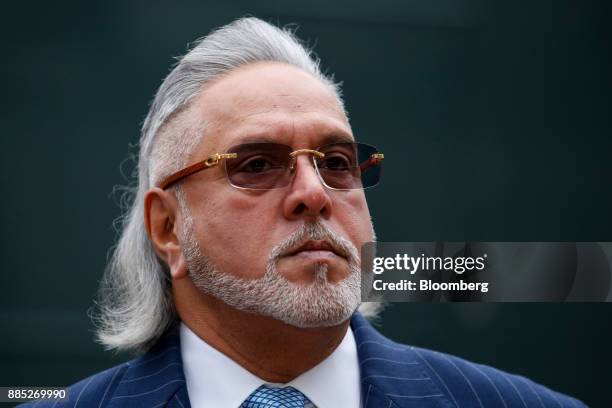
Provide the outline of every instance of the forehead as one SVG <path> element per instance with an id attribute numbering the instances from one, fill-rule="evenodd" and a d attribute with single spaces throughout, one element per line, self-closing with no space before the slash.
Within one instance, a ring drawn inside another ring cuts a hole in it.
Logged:
<path id="1" fill-rule="evenodd" d="M 206 124 L 206 134 L 196 152 L 209 148 L 222 149 L 240 143 L 262 140 L 271 140 L 297 147 L 313 146 L 331 138 L 353 139 L 349 123 L 343 110 L 331 89 L 316 78 L 296 67 L 278 63 L 258 63 L 241 68 L 218 80 L 203 90 L 194 103 L 194 114 L 199 116 Z"/>

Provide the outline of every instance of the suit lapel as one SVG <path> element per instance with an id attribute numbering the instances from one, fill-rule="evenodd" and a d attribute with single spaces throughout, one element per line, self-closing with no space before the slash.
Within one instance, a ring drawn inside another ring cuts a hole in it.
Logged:
<path id="1" fill-rule="evenodd" d="M 351 325 L 355 338 L 360 366 L 362 399 L 364 408 L 387 407 L 418 407 L 423 408 L 448 407 L 450 402 L 444 393 L 431 378 L 427 369 L 418 361 L 417 357 L 410 347 L 393 342 L 376 331 L 360 314 L 356 313 L 351 320 Z"/>
<path id="2" fill-rule="evenodd" d="M 172 398 L 168 403 L 167 408 L 190 408 L 190 403 L 186 387 L 181 387 L 178 391 Z"/>
<path id="3" fill-rule="evenodd" d="M 362 400 L 364 408 L 393 407 L 445 408 L 451 406 L 449 400 L 443 391 L 432 380 L 428 370 L 420 362 L 410 347 L 395 343 L 378 333 L 360 314 L 356 313 L 351 320 L 351 325 L 355 338 L 360 366 Z M 132 361 L 110 399 L 109 408 L 124 408 L 138 406 L 180 408 L 190 408 L 182 365 L 178 327 L 177 325 L 151 350 L 141 357 Z"/>
<path id="4" fill-rule="evenodd" d="M 178 326 L 177 325 L 168 331 L 160 341 L 146 354 L 130 362 L 125 374 L 119 383 L 109 403 L 109 408 L 146 407 L 157 407 L 190 408 L 182 365 Z"/>

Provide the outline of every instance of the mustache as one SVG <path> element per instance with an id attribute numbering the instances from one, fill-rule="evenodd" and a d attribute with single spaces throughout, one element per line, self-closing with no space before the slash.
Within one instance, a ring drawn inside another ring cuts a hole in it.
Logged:
<path id="1" fill-rule="evenodd" d="M 296 250 L 308 241 L 313 240 L 319 241 L 323 240 L 327 241 L 334 250 L 346 257 L 349 263 L 359 263 L 360 259 L 358 249 L 347 239 L 320 220 L 307 221 L 274 248 L 271 252 L 270 259 L 275 261 L 282 257 L 290 254 Z"/>

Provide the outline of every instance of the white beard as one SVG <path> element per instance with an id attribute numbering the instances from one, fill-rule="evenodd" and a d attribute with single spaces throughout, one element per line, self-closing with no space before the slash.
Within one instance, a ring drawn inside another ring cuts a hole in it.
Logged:
<path id="1" fill-rule="evenodd" d="M 184 211 L 185 221 L 181 234 L 181 240 L 190 278 L 198 289 L 217 298 L 239 310 L 270 317 L 300 328 L 324 327 L 335 326 L 349 319 L 359 306 L 361 298 L 361 277 L 359 253 L 352 243 L 333 231 L 321 221 L 306 222 L 301 227 L 273 249 L 268 259 L 265 273 L 262 277 L 254 279 L 243 279 L 222 271 L 215 267 L 207 256 L 203 254 L 193 234 L 193 218 Z M 329 282 L 327 275 L 328 266 L 324 264 L 316 265 L 314 282 L 307 284 L 298 284 L 290 282 L 277 271 L 278 259 L 306 240 L 327 240 L 346 254 L 349 265 L 349 276 L 338 282 Z"/>

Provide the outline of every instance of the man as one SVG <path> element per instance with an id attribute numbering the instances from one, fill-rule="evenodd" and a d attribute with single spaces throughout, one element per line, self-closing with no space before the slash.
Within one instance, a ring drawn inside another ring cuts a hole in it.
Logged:
<path id="1" fill-rule="evenodd" d="M 375 238 L 363 189 L 377 184 L 384 155 L 374 147 L 355 142 L 337 86 L 319 71 L 318 63 L 291 34 L 254 18 L 243 18 L 205 37 L 181 60 L 160 87 L 144 123 L 140 148 L 138 189 L 100 292 L 99 340 L 111 349 L 144 351 L 141 357 L 93 376 L 69 387 L 69 402 L 39 402 L 28 406 L 141 407 L 526 407 L 576 407 L 584 404 L 525 379 L 443 354 L 394 343 L 374 330 L 363 316 L 373 314 L 375 307 L 360 306 L 359 247 Z"/>

